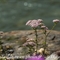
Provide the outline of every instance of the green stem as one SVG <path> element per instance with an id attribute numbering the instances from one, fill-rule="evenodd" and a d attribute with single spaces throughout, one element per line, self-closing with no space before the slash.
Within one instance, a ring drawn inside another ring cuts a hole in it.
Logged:
<path id="1" fill-rule="evenodd" d="M 37 33 L 37 29 L 35 29 L 35 33 L 36 39 L 36 55 L 37 53 L 38 46 L 37 35 L 38 37 Z"/>
<path id="2" fill-rule="evenodd" d="M 46 45 L 47 38 L 46 33 L 46 29 L 45 32 L 45 36 L 44 47 L 44 53 L 45 55 Z"/>
<path id="3" fill-rule="evenodd" d="M 47 34 L 46 36 L 48 36 L 52 29 L 53 30 L 55 28 L 56 24 L 57 23 L 55 23 L 52 28 Z"/>
<path id="4" fill-rule="evenodd" d="M 45 30 L 45 36 L 44 47 L 44 55 L 45 53 L 46 45 L 47 39 L 47 37 L 51 31 L 52 30 L 53 30 L 56 25 L 57 24 L 54 24 L 51 30 L 50 30 L 48 34 L 47 35 Z"/>

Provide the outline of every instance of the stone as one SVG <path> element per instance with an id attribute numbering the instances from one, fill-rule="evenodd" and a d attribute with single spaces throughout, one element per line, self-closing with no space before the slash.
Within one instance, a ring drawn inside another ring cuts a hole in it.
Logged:
<path id="1" fill-rule="evenodd" d="M 20 52 L 20 47 L 22 47 L 22 45 L 26 40 L 27 39 L 35 39 L 35 37 L 34 30 L 24 30 L 26 31 L 20 30 L 22 31 L 15 31 L 7 32 L 3 32 L 3 35 L 1 36 L 3 36 L 1 40 L 1 41 L 5 42 L 1 45 L 3 46 L 7 46 L 11 45 L 14 49 L 15 47 L 15 52 L 14 53 L 18 55 L 19 55 L 19 51 L 18 53 L 19 50 Z M 59 45 L 60 37 L 60 32 L 58 31 L 51 31 L 51 32 L 47 38 L 47 51 L 48 49 L 49 53 L 52 53 L 60 50 L 60 43 Z M 39 47 L 38 45 L 39 48 L 37 49 L 43 48 L 43 44 L 42 46 L 44 40 L 44 36 L 43 31 L 39 30 L 37 30 L 38 34 L 38 41 Z M 16 37 L 17 35 L 17 37 L 20 36 L 18 39 L 15 38 L 9 41 L 10 40 L 6 40 L 8 36 Z M 50 40 L 52 36 L 54 36 L 55 34 L 56 38 L 54 40 Z M 21 51 L 23 51 L 23 54 L 24 52 L 24 51 L 26 51 L 21 49 Z M 26 54 L 28 52 L 28 48 L 27 50 Z M 16 46 L 19 46 L 17 49 Z M 4 37 L 5 36 L 7 37 Z M 18 42 L 17 43 L 17 41 L 18 41 Z M 20 53 L 20 55 L 21 55 L 21 54 Z"/>

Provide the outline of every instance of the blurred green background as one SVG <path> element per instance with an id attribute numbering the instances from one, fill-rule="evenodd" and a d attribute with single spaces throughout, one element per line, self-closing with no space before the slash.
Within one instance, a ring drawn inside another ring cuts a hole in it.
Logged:
<path id="1" fill-rule="evenodd" d="M 23 30 L 32 29 L 30 27 L 26 26 L 25 27 L 25 23 L 29 20 L 34 19 L 39 19 L 39 18 L 44 20 L 44 22 L 49 28 L 50 30 L 53 24 L 52 20 L 55 19 L 60 19 L 60 0 L 0 0 L 0 31 L 6 31 L 19 30 Z M 60 30 L 60 23 L 56 26 L 56 30 Z"/>

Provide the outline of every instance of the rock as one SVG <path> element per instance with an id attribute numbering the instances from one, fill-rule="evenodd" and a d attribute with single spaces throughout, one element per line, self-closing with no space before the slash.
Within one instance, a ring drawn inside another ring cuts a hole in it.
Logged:
<path id="1" fill-rule="evenodd" d="M 5 43 L 2 44 L 2 46 L 9 46 L 10 45 L 14 48 L 15 48 L 15 52 L 14 53 L 18 55 L 19 55 L 19 54 L 18 50 L 19 52 L 21 48 L 19 46 L 23 47 L 22 46 L 22 45 L 25 41 L 26 43 L 27 38 L 30 39 L 35 39 L 35 35 L 34 30 L 27 30 L 25 31 L 17 31 L 7 32 L 3 32 L 2 36 L 3 36 L 1 40 Z M 52 32 L 48 35 L 47 40 L 47 50 L 51 52 L 52 53 L 60 50 L 60 42 L 59 44 L 60 40 L 60 32 L 58 31 L 50 31 Z M 38 45 L 39 48 L 37 49 L 43 48 L 43 45 L 42 45 L 44 41 L 44 36 L 43 31 L 39 30 L 37 31 L 38 33 L 38 41 L 39 47 Z M 12 36 L 14 38 L 10 40 L 11 41 L 7 40 L 6 39 L 10 36 Z M 51 36 L 56 36 L 54 40 L 50 39 L 53 37 Z M 17 45 L 19 47 L 16 48 Z M 21 50 L 24 51 L 26 50 Z M 17 38 L 18 36 L 18 40 Z M 28 50 L 27 51 L 28 53 Z M 20 53 L 20 55 L 21 55 L 21 54 Z"/>
<path id="2" fill-rule="evenodd" d="M 42 54 L 43 56 L 43 54 L 47 55 L 51 54 L 49 53 L 51 52 L 45 49 L 45 54 L 44 52 L 44 48 L 40 48 L 38 51 L 38 53 Z"/>
<path id="3" fill-rule="evenodd" d="M 8 49 L 6 53 L 9 54 L 13 54 L 14 52 L 14 50 L 13 49 L 9 49 L 9 51 Z"/>
<path id="4" fill-rule="evenodd" d="M 58 55 L 53 53 L 54 54 L 49 55 L 51 56 L 46 57 L 46 60 L 58 60 L 59 59 Z"/>
<path id="5" fill-rule="evenodd" d="M 54 52 L 59 56 L 60 56 L 60 50 L 58 51 Z"/>

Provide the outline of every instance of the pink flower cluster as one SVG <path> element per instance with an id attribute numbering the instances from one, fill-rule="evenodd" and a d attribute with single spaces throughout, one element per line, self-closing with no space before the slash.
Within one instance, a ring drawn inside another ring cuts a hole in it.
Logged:
<path id="1" fill-rule="evenodd" d="M 60 20 L 56 19 L 52 21 L 54 22 L 52 23 L 59 23 L 60 21 Z"/>
<path id="2" fill-rule="evenodd" d="M 33 28 L 37 28 L 39 26 L 43 29 L 48 30 L 48 27 L 45 26 L 42 19 L 37 19 L 39 20 L 30 20 L 25 24 L 32 27 Z M 52 21 L 54 22 L 52 23 L 59 23 L 60 21 L 60 20 L 56 19 Z"/>
<path id="3" fill-rule="evenodd" d="M 36 44 L 35 43 L 31 41 L 28 41 L 24 43 L 23 46 L 29 46 L 27 47 L 31 46 L 35 46 Z"/>
<path id="4" fill-rule="evenodd" d="M 42 21 L 43 23 L 43 20 L 41 19 L 37 19 L 39 20 L 30 20 L 25 24 L 32 27 L 33 28 L 35 28 L 39 26 Z"/>
<path id="5" fill-rule="evenodd" d="M 42 27 L 41 25 L 41 29 L 49 30 L 47 29 L 49 28 L 43 25 Z"/>

